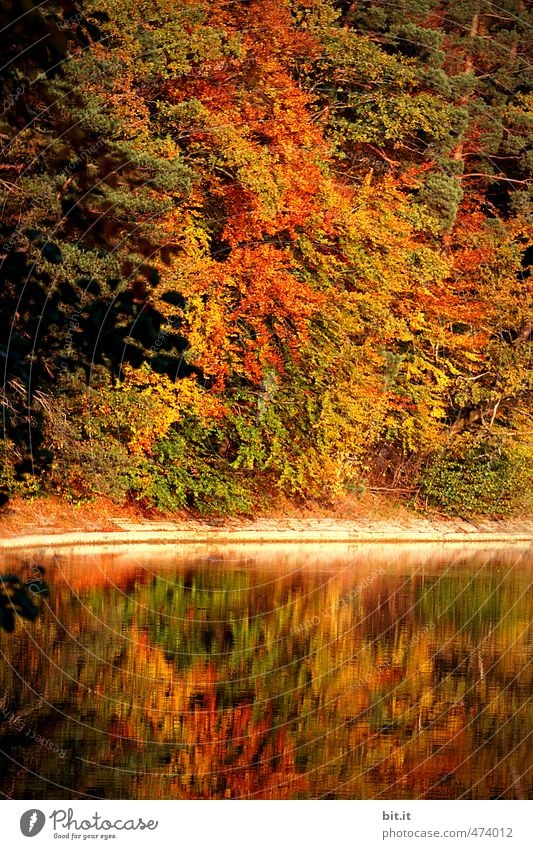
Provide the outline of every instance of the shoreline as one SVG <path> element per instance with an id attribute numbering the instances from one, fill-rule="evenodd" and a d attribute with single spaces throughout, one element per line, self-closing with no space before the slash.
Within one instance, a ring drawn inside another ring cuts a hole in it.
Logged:
<path id="1" fill-rule="evenodd" d="M 5 529 L 0 542 L 0 550 L 7 551 L 28 548 L 56 548 L 163 544 L 170 545 L 205 544 L 221 545 L 244 543 L 268 544 L 341 543 L 475 543 L 533 543 L 533 523 L 528 520 L 508 522 L 484 521 L 475 524 L 461 520 L 438 521 L 414 518 L 405 522 L 342 520 L 331 518 L 314 518 L 304 519 L 290 517 L 278 519 L 230 520 L 215 522 L 191 520 L 165 521 L 130 521 L 120 518 L 110 520 L 117 530 L 74 528 L 21 528 L 6 536 Z"/>

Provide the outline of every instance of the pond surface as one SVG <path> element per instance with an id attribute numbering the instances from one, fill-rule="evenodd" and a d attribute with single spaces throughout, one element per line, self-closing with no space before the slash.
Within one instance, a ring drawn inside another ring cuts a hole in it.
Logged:
<path id="1" fill-rule="evenodd" d="M 487 799 L 531 797 L 532 593 L 533 551 L 522 544 L 484 548 L 453 545 L 310 545 L 220 547 L 174 546 L 17 555 L 5 558 L 3 569 L 27 577 L 37 561 L 45 566 L 51 591 L 36 622 L 18 621 L 14 634 L 0 633 L 0 791 L 7 797 L 25 799 L 134 798 L 144 799 L 215 798 Z"/>

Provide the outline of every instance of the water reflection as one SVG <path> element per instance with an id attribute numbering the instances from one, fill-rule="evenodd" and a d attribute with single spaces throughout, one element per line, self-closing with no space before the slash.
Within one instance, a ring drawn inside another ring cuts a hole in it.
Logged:
<path id="1" fill-rule="evenodd" d="M 315 546 L 211 549 L 167 548 L 49 557 L 46 566 L 52 593 L 36 623 L 18 623 L 14 634 L 0 636 L 0 788 L 12 798 L 526 798 L 532 790 L 527 768 L 532 759 L 529 705 L 531 690 L 531 553 L 525 546 L 480 550 L 451 546 Z M 25 566 L 14 559 L 9 568 Z"/>

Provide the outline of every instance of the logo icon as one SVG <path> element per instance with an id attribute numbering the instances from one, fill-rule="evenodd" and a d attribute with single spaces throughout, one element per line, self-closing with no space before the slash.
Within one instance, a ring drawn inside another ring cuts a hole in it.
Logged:
<path id="1" fill-rule="evenodd" d="M 33 837 L 40 833 L 44 826 L 46 821 L 45 813 L 37 809 L 31 809 L 22 814 L 20 821 L 20 828 L 23 835 L 27 837 Z"/>

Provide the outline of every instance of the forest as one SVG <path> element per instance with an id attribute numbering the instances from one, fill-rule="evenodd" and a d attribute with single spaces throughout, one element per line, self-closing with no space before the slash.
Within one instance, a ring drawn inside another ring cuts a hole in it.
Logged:
<path id="1" fill-rule="evenodd" d="M 160 512 L 251 513 L 281 498 L 327 504 L 344 495 L 358 496 L 371 489 L 403 493 L 412 505 L 454 515 L 521 515 L 528 510 L 533 453 L 530 383 L 533 160 L 533 12 L 523 0 L 353 0 L 99 0 L 92 2 L 5 0 L 0 16 L 4 56 L 0 73 L 0 293 L 3 441 L 0 487 L 3 499 L 53 494 L 77 503 L 100 496 Z"/>

